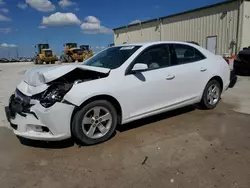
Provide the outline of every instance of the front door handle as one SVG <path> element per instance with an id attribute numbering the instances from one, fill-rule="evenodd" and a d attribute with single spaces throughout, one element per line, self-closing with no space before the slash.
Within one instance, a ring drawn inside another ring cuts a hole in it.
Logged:
<path id="1" fill-rule="evenodd" d="M 208 69 L 203 67 L 199 70 L 202 72 L 204 72 Z"/>
<path id="2" fill-rule="evenodd" d="M 168 75 L 166 78 L 166 80 L 171 80 L 175 78 L 175 76 L 173 75 Z"/>

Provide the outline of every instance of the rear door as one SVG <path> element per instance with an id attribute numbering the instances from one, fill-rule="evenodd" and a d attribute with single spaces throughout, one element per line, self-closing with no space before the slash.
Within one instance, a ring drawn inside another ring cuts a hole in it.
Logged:
<path id="1" fill-rule="evenodd" d="M 195 48 L 191 46 L 184 44 L 172 44 L 171 46 L 173 59 L 170 71 L 175 77 L 176 89 L 178 92 L 178 96 L 176 93 L 176 97 L 174 103 L 179 104 L 191 101 L 195 101 L 199 99 L 203 91 L 207 81 L 208 77 L 207 71 L 208 71 L 208 63 L 205 56 L 199 51 Z"/>

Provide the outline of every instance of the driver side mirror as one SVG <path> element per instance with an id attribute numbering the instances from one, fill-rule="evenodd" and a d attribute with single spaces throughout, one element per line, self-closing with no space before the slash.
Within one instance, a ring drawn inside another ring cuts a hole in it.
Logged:
<path id="1" fill-rule="evenodd" d="M 143 63 L 136 63 L 133 68 L 132 71 L 132 72 L 143 71 L 148 69 L 148 65 Z"/>

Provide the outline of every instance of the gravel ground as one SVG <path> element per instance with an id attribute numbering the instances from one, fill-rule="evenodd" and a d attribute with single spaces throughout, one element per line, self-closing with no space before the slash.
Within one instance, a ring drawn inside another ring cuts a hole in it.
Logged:
<path id="1" fill-rule="evenodd" d="M 27 69 L 35 65 L 28 63 L 20 63 L 16 64 L 0 64 L 0 188 L 26 188 L 33 187 L 37 188 L 86 187 L 106 187 L 110 188 L 125 187 L 144 187 L 213 188 L 250 188 L 250 128 L 249 124 L 250 120 L 250 77 L 240 77 L 236 87 L 228 90 L 222 97 L 222 101 L 216 109 L 208 111 L 204 111 L 189 107 L 154 116 L 119 127 L 117 132 L 112 139 L 102 144 L 88 147 L 79 147 L 70 141 L 56 142 L 49 143 L 45 142 L 37 142 L 26 140 L 19 140 L 8 127 L 3 109 L 8 102 L 8 98 L 13 91 Z"/>

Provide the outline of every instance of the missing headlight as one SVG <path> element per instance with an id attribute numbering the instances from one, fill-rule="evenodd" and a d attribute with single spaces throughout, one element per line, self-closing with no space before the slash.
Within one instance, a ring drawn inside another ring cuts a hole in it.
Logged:
<path id="1" fill-rule="evenodd" d="M 52 106 L 57 102 L 61 102 L 65 94 L 69 91 L 72 86 L 72 84 L 68 83 L 53 83 L 45 92 L 41 94 L 38 100 L 40 101 L 40 104 L 46 108 L 48 108 Z"/>

